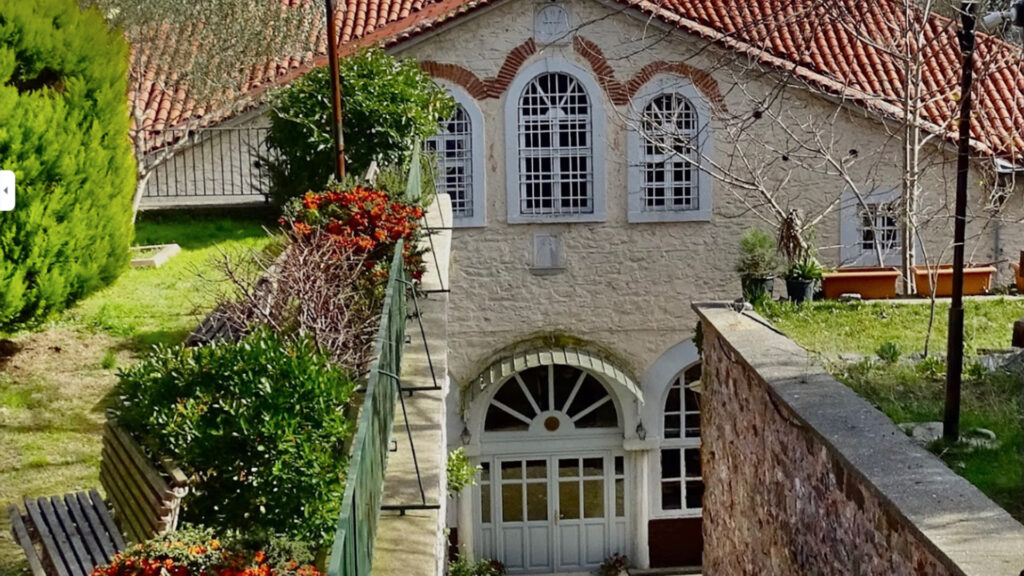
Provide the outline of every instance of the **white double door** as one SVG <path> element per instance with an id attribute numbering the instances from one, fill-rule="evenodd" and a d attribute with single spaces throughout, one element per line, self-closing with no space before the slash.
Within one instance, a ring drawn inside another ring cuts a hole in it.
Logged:
<path id="1" fill-rule="evenodd" d="M 500 559 L 511 573 L 590 572 L 612 553 L 628 554 L 626 477 L 623 454 L 606 453 L 572 454 L 531 457 L 496 457 L 487 462 L 488 482 L 478 493 L 490 502 L 481 502 L 481 508 L 488 511 L 481 526 L 483 556 Z"/>

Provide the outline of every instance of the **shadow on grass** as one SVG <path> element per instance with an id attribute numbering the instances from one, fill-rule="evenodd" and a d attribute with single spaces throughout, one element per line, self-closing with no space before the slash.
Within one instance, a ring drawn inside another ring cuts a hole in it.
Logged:
<path id="1" fill-rule="evenodd" d="M 136 353 L 142 354 L 151 351 L 154 346 L 159 345 L 164 345 L 171 346 L 181 344 L 187 337 L 192 330 L 183 328 L 177 329 L 142 331 L 133 334 L 130 339 L 125 343 L 124 348 Z M 195 322 L 198 326 L 199 321 Z"/>
<path id="2" fill-rule="evenodd" d="M 137 223 L 135 245 L 142 245 L 176 243 L 184 249 L 191 250 L 203 249 L 227 240 L 236 240 L 262 237 L 267 234 L 266 230 L 275 231 L 279 228 L 277 221 L 279 210 L 275 207 L 222 208 L 215 210 L 186 210 L 151 212 L 142 212 Z"/>

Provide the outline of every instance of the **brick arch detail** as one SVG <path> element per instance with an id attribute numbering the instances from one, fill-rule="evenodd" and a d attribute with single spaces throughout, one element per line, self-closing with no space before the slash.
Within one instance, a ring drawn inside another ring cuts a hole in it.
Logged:
<path id="1" fill-rule="evenodd" d="M 644 84 L 659 74 L 670 73 L 690 79 L 698 90 L 707 98 L 714 111 L 725 111 L 726 107 L 716 80 L 707 72 L 681 62 L 658 61 L 647 64 L 625 83 L 619 81 L 599 46 L 582 36 L 576 35 L 573 41 L 574 51 L 587 61 L 598 82 L 614 105 L 625 106 Z M 537 53 L 536 44 L 532 38 L 510 51 L 501 66 L 496 76 L 482 79 L 467 69 L 456 64 L 446 64 L 433 61 L 420 62 L 421 69 L 435 78 L 446 80 L 464 88 L 469 95 L 478 100 L 500 98 L 508 88 L 518 72 L 530 57 Z"/>
<path id="2" fill-rule="evenodd" d="M 518 72 L 529 58 L 536 53 L 536 44 L 532 38 L 511 50 L 505 59 L 496 76 L 482 79 L 472 72 L 461 66 L 454 64 L 444 64 L 433 61 L 424 61 L 420 63 L 421 69 L 436 78 L 447 80 L 463 88 L 474 98 L 478 100 L 493 98 L 498 98 L 506 91 Z"/>
<path id="3" fill-rule="evenodd" d="M 619 81 L 599 46 L 582 36 L 577 35 L 574 39 L 573 44 L 575 51 L 589 63 L 599 83 L 613 103 L 620 106 L 628 104 L 643 85 L 659 74 L 670 73 L 688 78 L 707 99 L 714 111 L 726 111 L 726 106 L 716 80 L 707 72 L 681 62 L 658 61 L 647 64 L 625 83 Z"/>

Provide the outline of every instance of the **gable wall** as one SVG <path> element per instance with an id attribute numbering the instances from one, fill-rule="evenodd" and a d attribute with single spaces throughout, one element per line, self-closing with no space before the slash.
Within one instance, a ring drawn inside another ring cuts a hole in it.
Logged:
<path id="1" fill-rule="evenodd" d="M 580 37 L 599 48 L 604 58 L 589 50 L 590 62 L 574 44 L 531 47 L 534 10 L 545 3 L 537 0 L 510 0 L 400 48 L 398 55 L 417 59 L 433 74 L 466 85 L 478 103 L 484 118 L 486 150 L 487 224 L 485 228 L 459 229 L 454 233 L 449 324 L 451 374 L 460 384 L 477 375 L 504 347 L 542 332 L 567 333 L 593 341 L 616 355 L 638 377 L 669 347 L 691 336 L 696 319 L 689 306 L 692 301 L 738 298 L 740 291 L 734 268 L 740 235 L 750 227 L 767 225 L 749 209 L 750 194 L 717 181 L 713 185 L 713 216 L 711 222 L 627 223 L 625 99 L 630 80 L 654 63 L 681 63 L 714 80 L 699 79 L 698 87 L 709 100 L 719 94 L 727 115 L 750 111 L 750 95 L 764 94 L 774 85 L 742 71 L 736 54 L 723 54 L 694 39 L 677 36 L 593 0 L 566 1 Z M 507 89 L 516 69 L 553 54 L 604 77 L 613 76 L 620 85 L 599 96 L 606 116 L 606 223 L 507 224 L 504 120 Z M 900 149 L 879 123 L 853 110 L 835 115 L 836 149 L 856 148 L 872 158 L 863 163 L 863 181 L 898 186 Z M 798 173 L 779 185 L 785 192 L 782 205 L 818 214 L 845 184 L 838 178 Z M 530 273 L 533 234 L 560 234 L 564 244 L 565 271 L 540 277 Z M 923 187 L 934 203 L 952 194 L 955 155 L 947 151 L 934 154 L 941 167 L 930 171 Z M 836 105 L 791 88 L 781 98 L 791 110 L 819 119 L 834 113 Z M 816 225 L 816 241 L 826 264 L 838 262 L 839 223 L 837 210 Z M 928 228 L 926 245 L 948 246 L 951 231 L 944 211 Z M 728 162 L 734 144 L 722 136 L 721 120 L 712 120 L 715 162 Z M 991 259 L 991 229 L 984 231 L 974 260 Z M 776 296 L 785 293 L 781 279 L 776 285 Z M 1024 247 L 1024 233 L 1013 240 Z M 1013 234 L 1004 228 L 1007 243 Z M 973 187 L 981 177 L 972 175 Z"/>

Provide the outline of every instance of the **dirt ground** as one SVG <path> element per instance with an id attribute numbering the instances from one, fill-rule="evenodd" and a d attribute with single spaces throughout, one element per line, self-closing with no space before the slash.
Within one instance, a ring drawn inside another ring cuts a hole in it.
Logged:
<path id="1" fill-rule="evenodd" d="M 37 497 L 99 487 L 98 475 L 101 433 L 106 405 L 116 379 L 117 366 L 128 364 L 132 357 L 130 342 L 104 333 L 94 333 L 59 327 L 0 342 L 0 502 L 6 503 L 0 513 L 0 576 L 13 576 L 28 573 L 24 555 L 11 536 L 6 502 L 21 502 L 23 497 Z"/>

